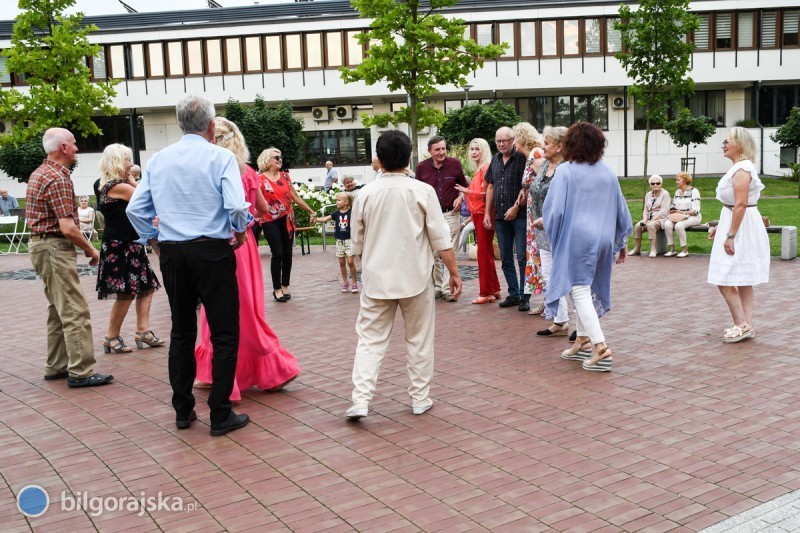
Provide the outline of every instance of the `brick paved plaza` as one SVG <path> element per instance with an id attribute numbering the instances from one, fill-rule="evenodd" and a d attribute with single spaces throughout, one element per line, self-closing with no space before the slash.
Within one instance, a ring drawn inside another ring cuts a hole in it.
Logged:
<path id="1" fill-rule="evenodd" d="M 613 373 L 582 372 L 579 363 L 560 360 L 566 339 L 538 339 L 534 332 L 545 327 L 544 319 L 491 305 L 469 305 L 477 293 L 477 280 L 466 281 L 464 298 L 458 303 L 437 302 L 436 377 L 431 393 L 436 405 L 427 415 L 412 416 L 406 389 L 402 321 L 398 322 L 368 418 L 349 424 L 342 416 L 349 403 L 358 296 L 341 293 L 335 256 L 316 247 L 310 256 L 295 255 L 291 303 L 266 302 L 267 320 L 301 363 L 303 374 L 281 394 L 248 390 L 236 409 L 253 417 L 250 426 L 221 438 L 209 437 L 206 391 L 198 391 L 198 422 L 188 431 L 176 431 L 166 364 L 167 348 L 136 350 L 130 355 L 102 355 L 101 345 L 112 302 L 97 300 L 92 276 L 80 278 L 91 307 L 99 371 L 114 373 L 116 383 L 104 387 L 68 390 L 65 381 L 43 381 L 46 305 L 40 281 L 8 279 L 10 272 L 31 268 L 28 256 L 0 256 L 0 347 L 0 529 L 7 531 L 279 531 L 697 531 L 800 489 L 800 359 L 797 348 L 800 262 L 773 259 L 770 285 L 756 289 L 756 340 L 724 346 L 719 339 L 730 318 L 718 291 L 705 283 L 707 255 L 683 259 L 634 257 L 614 271 L 614 309 L 601 322 L 615 358 Z M 179 497 L 190 510 L 122 511 L 61 510 L 64 491 L 68 510 L 78 497 Z M 15 494 L 32 483 L 48 491 L 51 506 L 43 516 L 27 519 L 17 508 Z M 156 294 L 150 323 L 157 334 L 168 338 L 170 319 L 164 290 Z M 135 323 L 132 310 L 122 332 L 131 345 Z M 268 278 L 268 252 L 262 247 L 264 271 Z"/>

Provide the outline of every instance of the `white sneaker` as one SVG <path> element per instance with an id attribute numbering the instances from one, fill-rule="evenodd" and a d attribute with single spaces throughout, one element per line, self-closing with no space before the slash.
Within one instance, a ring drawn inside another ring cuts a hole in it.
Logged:
<path id="1" fill-rule="evenodd" d="M 676 255 L 676 252 L 672 250 L 667 252 L 664 255 L 664 257 L 671 257 Z"/>
<path id="2" fill-rule="evenodd" d="M 649 258 L 655 258 L 657 256 L 657 252 L 655 250 L 651 250 L 649 254 Z"/>
<path id="3" fill-rule="evenodd" d="M 368 414 L 368 407 L 366 406 L 353 404 L 345 413 L 346 418 L 353 420 L 357 420 L 366 417 Z"/>
<path id="4" fill-rule="evenodd" d="M 688 256 L 689 254 L 689 253 L 685 251 L 681 251 L 681 252 L 677 254 L 678 259 L 679 258 L 683 258 Z"/>
<path id="5" fill-rule="evenodd" d="M 412 406 L 412 413 L 415 415 L 421 415 L 431 409 L 433 405 L 433 400 L 428 397 L 427 403 L 419 406 Z"/>

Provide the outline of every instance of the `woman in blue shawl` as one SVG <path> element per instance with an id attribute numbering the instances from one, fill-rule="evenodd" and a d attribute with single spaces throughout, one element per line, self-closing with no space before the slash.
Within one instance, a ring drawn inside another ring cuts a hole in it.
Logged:
<path id="1" fill-rule="evenodd" d="M 563 139 L 563 147 L 568 163 L 560 165 L 555 174 L 543 207 L 543 224 L 550 242 L 553 263 L 546 291 L 546 304 L 552 314 L 557 312 L 559 298 L 569 295 L 573 302 L 577 317 L 577 338 L 572 347 L 561 354 L 563 359 L 583 361 L 582 369 L 594 371 L 610 371 L 613 353 L 606 343 L 598 318 L 611 309 L 610 286 L 612 266 L 618 253 L 617 263 L 625 262 L 627 238 L 632 232 L 632 221 L 615 172 L 601 160 L 606 144 L 603 132 L 594 125 L 582 122 L 571 126 Z M 594 348 L 589 352 L 589 342 Z"/>

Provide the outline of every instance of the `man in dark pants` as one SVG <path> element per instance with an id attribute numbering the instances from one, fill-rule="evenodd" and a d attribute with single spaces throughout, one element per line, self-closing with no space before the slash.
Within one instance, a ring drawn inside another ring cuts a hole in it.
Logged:
<path id="1" fill-rule="evenodd" d="M 497 131 L 495 141 L 499 151 L 492 159 L 484 180 L 488 183 L 486 194 L 486 206 L 493 211 L 494 216 L 485 215 L 484 224 L 490 230 L 494 222 L 500 251 L 502 270 L 508 287 L 509 295 L 499 303 L 500 307 L 518 306 L 519 311 L 528 311 L 530 295 L 524 295 L 524 281 L 526 262 L 526 210 L 518 203 L 522 177 L 526 163 L 526 158 L 514 150 L 512 129 L 503 126 Z M 515 248 L 519 272 L 515 269 L 514 260 Z"/>
<path id="2" fill-rule="evenodd" d="M 176 106 L 177 121 L 184 134 L 181 140 L 158 153 L 151 161 L 127 208 L 128 216 L 139 234 L 148 239 L 159 256 L 164 285 L 169 299 L 172 317 L 171 342 L 169 352 L 169 373 L 178 430 L 189 428 L 196 417 L 192 388 L 196 373 L 194 350 L 197 335 L 196 306 L 198 296 L 205 307 L 214 351 L 212 362 L 212 384 L 208 401 L 212 436 L 220 436 L 245 426 L 249 421 L 249 416 L 232 412 L 230 397 L 235 376 L 239 337 L 239 308 L 234 249 L 247 240 L 247 225 L 252 219 L 244 196 L 239 167 L 232 153 L 213 144 L 215 128 L 215 110 L 211 101 L 204 97 L 189 95 L 180 101 Z M 152 222 L 157 212 L 159 220 L 157 229 Z"/>

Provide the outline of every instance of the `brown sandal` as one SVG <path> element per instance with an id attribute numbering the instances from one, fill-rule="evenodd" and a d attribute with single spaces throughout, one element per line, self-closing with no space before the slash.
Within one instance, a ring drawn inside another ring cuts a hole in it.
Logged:
<path id="1" fill-rule="evenodd" d="M 588 360 L 581 365 L 584 370 L 603 372 L 607 372 L 611 370 L 613 352 L 607 344 L 604 348 L 597 352 Z"/>

